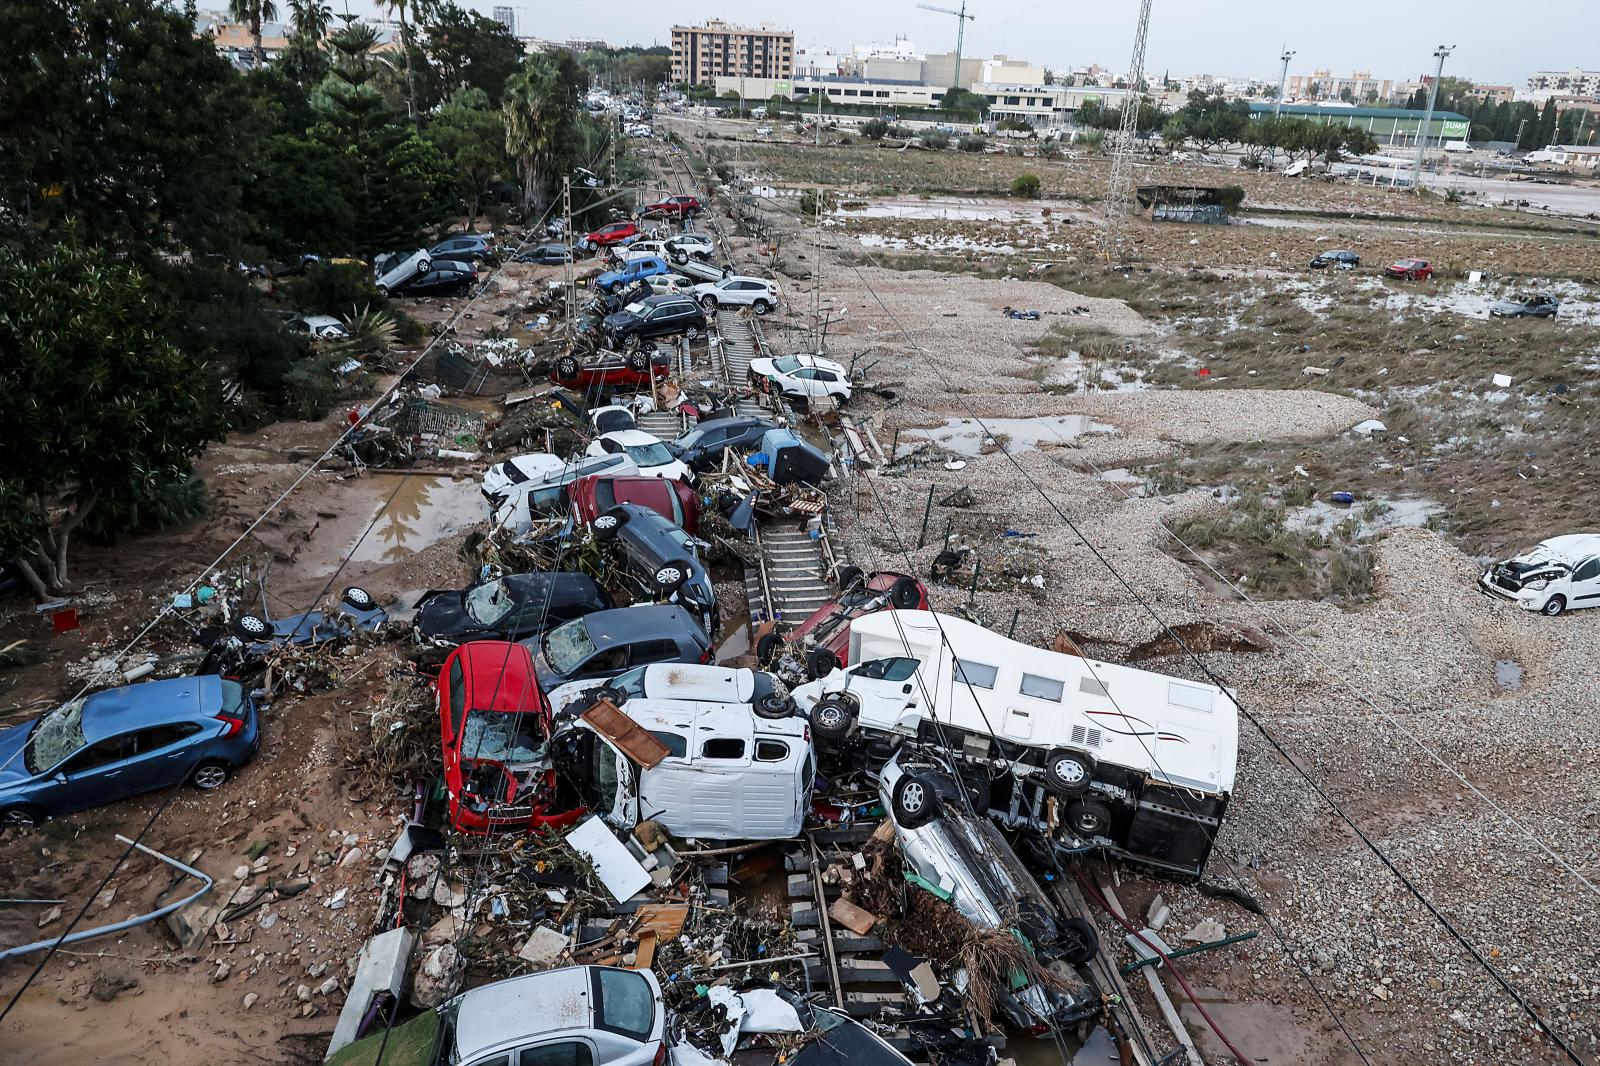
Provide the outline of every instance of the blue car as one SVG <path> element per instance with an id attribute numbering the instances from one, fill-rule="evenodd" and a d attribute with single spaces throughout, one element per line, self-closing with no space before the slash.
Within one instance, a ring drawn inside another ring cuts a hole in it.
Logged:
<path id="1" fill-rule="evenodd" d="M 629 260 L 618 269 L 606 271 L 598 276 L 595 281 L 595 287 L 601 291 L 614 293 L 637 282 L 650 277 L 670 273 L 671 269 L 664 258 L 657 256 L 645 256 L 640 258 Z"/>
<path id="2" fill-rule="evenodd" d="M 204 792 L 221 787 L 233 770 L 253 758 L 260 743 L 256 705 L 239 683 L 210 674 L 111 688 L 67 703 L 38 719 L 0 731 L 0 827 L 32 825 L 46 819 L 189 781 Z"/>

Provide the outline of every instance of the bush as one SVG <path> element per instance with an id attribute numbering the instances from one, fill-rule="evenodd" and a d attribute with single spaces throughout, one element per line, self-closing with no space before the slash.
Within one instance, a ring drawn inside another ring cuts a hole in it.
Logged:
<path id="1" fill-rule="evenodd" d="M 819 213 L 826 214 L 834 210 L 837 205 L 837 198 L 835 194 L 824 190 L 808 189 L 800 197 L 799 205 L 802 215 L 809 218 L 815 218 Z"/>
<path id="2" fill-rule="evenodd" d="M 1060 156 L 1062 151 L 1059 141 L 1052 138 L 1041 141 L 1038 147 L 1038 153 L 1041 158 L 1050 159 L 1054 159 Z"/>
<path id="3" fill-rule="evenodd" d="M 207 512 L 209 501 L 204 484 L 191 468 L 175 468 L 158 472 L 150 480 L 140 482 L 132 492 L 104 497 L 85 519 L 82 529 L 91 540 L 101 544 L 114 544 L 124 536 L 150 533 L 179 526 L 202 516 Z"/>
<path id="4" fill-rule="evenodd" d="M 937 130 L 933 130 L 924 133 L 921 138 L 923 146 L 930 149 L 941 150 L 948 148 L 950 144 L 950 138 L 948 134 Z"/>
<path id="5" fill-rule="evenodd" d="M 362 264 L 350 263 L 316 263 L 310 265 L 303 276 L 294 280 L 288 287 L 287 298 L 294 307 L 306 314 L 349 315 L 356 308 L 367 306 L 383 306 L 386 302 L 375 286 L 369 268 Z"/>
<path id="6" fill-rule="evenodd" d="M 911 130 L 906 126 L 899 124 L 894 124 L 888 127 L 888 135 L 900 139 L 906 139 L 913 135 Z"/>
<path id="7" fill-rule="evenodd" d="M 1017 176 L 1012 182 L 1010 191 L 1012 196 L 1031 199 L 1038 199 L 1041 194 L 1041 179 L 1034 173 L 1024 173 Z"/>
<path id="8" fill-rule="evenodd" d="M 855 138 L 847 133 L 840 136 L 839 143 L 846 146 L 855 144 Z"/>
<path id="9" fill-rule="evenodd" d="M 1225 209 L 1229 212 L 1236 212 L 1245 200 L 1246 194 L 1244 189 L 1239 186 L 1227 186 L 1218 190 L 1219 197 Z"/>
<path id="10" fill-rule="evenodd" d="M 862 124 L 860 130 L 863 136 L 872 140 L 878 140 L 884 137 L 889 131 L 889 125 L 885 120 L 878 118 L 873 118 Z"/>
<path id="11" fill-rule="evenodd" d="M 1024 121 L 1019 119 L 1011 118 L 1005 118 L 996 123 L 996 130 L 1002 130 L 1024 132 L 1033 132 L 1033 127 Z"/>
<path id="12" fill-rule="evenodd" d="M 975 135 L 967 135 L 960 138 L 958 145 L 958 149 L 963 152 L 975 153 L 984 151 L 987 147 L 987 141 L 984 137 Z"/>

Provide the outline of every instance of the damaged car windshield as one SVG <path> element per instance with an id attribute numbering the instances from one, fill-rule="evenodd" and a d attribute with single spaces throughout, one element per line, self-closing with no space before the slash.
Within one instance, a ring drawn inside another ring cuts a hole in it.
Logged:
<path id="1" fill-rule="evenodd" d="M 674 457 L 664 444 L 659 442 L 653 442 L 646 444 L 625 446 L 625 449 L 629 457 L 640 467 L 648 467 L 668 464 L 674 461 Z"/>
<path id="2" fill-rule="evenodd" d="M 802 368 L 802 364 L 798 358 L 793 356 L 787 356 L 775 360 L 773 363 L 774 368 L 780 372 L 785 373 L 791 373 Z"/>
<path id="3" fill-rule="evenodd" d="M 492 625 L 507 615 L 515 606 L 515 598 L 503 581 L 497 580 L 486 583 L 468 591 L 465 598 L 466 611 L 474 621 L 484 625 Z"/>
<path id="4" fill-rule="evenodd" d="M 55 765 L 84 746 L 85 740 L 81 720 L 86 699 L 78 699 L 63 705 L 39 720 L 32 734 L 32 742 L 26 750 L 26 763 L 30 772 L 39 773 Z"/>
<path id="5" fill-rule="evenodd" d="M 590 783 L 593 793 L 592 807 L 601 811 L 614 810 L 618 786 L 618 756 L 608 745 L 597 737 L 592 740 L 590 749 L 591 763 Z"/>
<path id="6" fill-rule="evenodd" d="M 583 619 L 577 619 L 560 626 L 548 633 L 543 640 L 543 651 L 547 662 L 554 671 L 563 675 L 571 673 L 584 663 L 597 650 Z"/>
<path id="7" fill-rule="evenodd" d="M 512 713 L 474 709 L 468 711 L 462 726 L 460 750 L 464 757 L 521 765 L 542 759 L 546 752 L 546 739 L 541 718 L 537 713 Z"/>

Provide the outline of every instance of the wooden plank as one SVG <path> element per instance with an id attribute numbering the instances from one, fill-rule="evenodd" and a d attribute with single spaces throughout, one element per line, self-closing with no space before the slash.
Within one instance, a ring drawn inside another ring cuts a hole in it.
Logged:
<path id="1" fill-rule="evenodd" d="M 828 917 L 859 935 L 868 935 L 880 920 L 877 916 L 841 898 L 835 900 L 827 909 Z"/>
<path id="2" fill-rule="evenodd" d="M 671 753 L 665 744 L 652 735 L 608 700 L 601 699 L 579 716 L 631 760 L 646 769 L 655 767 Z"/>

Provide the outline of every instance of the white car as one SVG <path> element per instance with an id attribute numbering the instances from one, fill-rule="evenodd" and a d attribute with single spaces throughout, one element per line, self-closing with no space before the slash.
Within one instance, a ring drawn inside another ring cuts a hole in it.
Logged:
<path id="1" fill-rule="evenodd" d="M 589 456 L 625 455 L 637 468 L 636 476 L 676 479 L 688 482 L 693 480 L 692 472 L 686 464 L 676 458 L 663 442 L 651 434 L 637 429 L 601 433 L 589 446 L 586 452 Z"/>
<path id="2" fill-rule="evenodd" d="M 1600 606 L 1600 532 L 1553 537 L 1540 543 L 1534 549 L 1510 559 L 1495 563 L 1480 576 L 1479 587 L 1487 593 L 1515 601 L 1522 609 L 1554 617 L 1570 609 Z"/>
<path id="3" fill-rule="evenodd" d="M 762 717 L 781 717 L 793 712 L 794 703 L 782 681 L 763 671 L 707 665 L 667 663 L 636 667 L 605 681 L 587 679 L 560 685 L 546 694 L 552 713 L 558 716 L 570 707 L 578 714 L 602 696 L 619 705 L 629 699 L 680 700 L 753 705 Z"/>
<path id="4" fill-rule="evenodd" d="M 429 271 L 432 265 L 430 253 L 422 248 L 405 256 L 395 253 L 380 257 L 375 264 L 375 287 L 385 295 L 394 289 Z"/>
<path id="5" fill-rule="evenodd" d="M 704 261 L 710 259 L 715 253 L 716 247 L 714 238 L 706 234 L 695 232 L 677 234 L 664 241 L 667 256 L 673 263 L 682 263 L 694 258 Z"/>
<path id="6" fill-rule="evenodd" d="M 588 418 L 597 433 L 603 433 L 638 429 L 633 408 L 627 406 L 612 404 L 591 409 Z"/>
<path id="7" fill-rule="evenodd" d="M 695 284 L 678 274 L 652 275 L 644 280 L 649 287 L 654 295 L 694 295 Z"/>
<path id="8" fill-rule="evenodd" d="M 749 375 L 752 383 L 767 391 L 775 388 L 786 397 L 814 398 L 832 396 L 841 401 L 850 399 L 853 389 L 848 373 L 842 365 L 821 357 L 810 355 L 792 355 L 776 358 L 753 358 L 749 365 Z"/>
<path id="9" fill-rule="evenodd" d="M 708 313 L 713 313 L 721 306 L 741 307 L 748 306 L 758 315 L 764 315 L 776 307 L 781 295 L 778 285 L 771 280 L 741 275 L 730 275 L 717 282 L 703 283 L 695 286 L 695 296 Z"/>
<path id="10" fill-rule="evenodd" d="M 756 129 L 756 133 L 761 136 L 769 136 L 774 132 L 772 126 L 761 126 Z"/>
<path id="11" fill-rule="evenodd" d="M 304 335 L 317 340 L 333 340 L 349 338 L 348 330 L 340 320 L 332 316 L 322 315 L 299 315 L 288 319 L 285 323 L 285 329 L 292 333 Z"/>
<path id="12" fill-rule="evenodd" d="M 638 470 L 626 454 L 583 456 L 567 460 L 545 453 L 514 458 L 489 469 L 481 485 L 494 525 L 515 535 L 530 531 L 536 522 L 561 518 L 565 515 L 568 502 L 566 487 L 580 478 L 593 474 L 621 477 L 638 475 Z"/>

